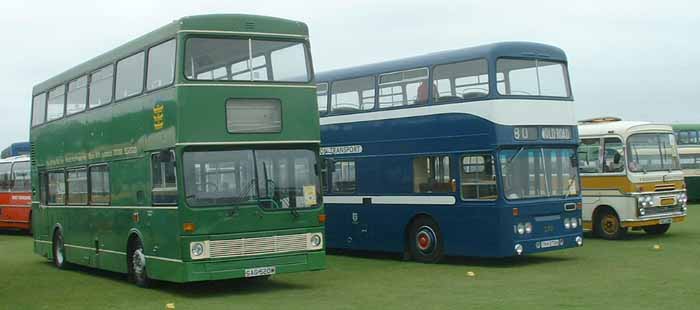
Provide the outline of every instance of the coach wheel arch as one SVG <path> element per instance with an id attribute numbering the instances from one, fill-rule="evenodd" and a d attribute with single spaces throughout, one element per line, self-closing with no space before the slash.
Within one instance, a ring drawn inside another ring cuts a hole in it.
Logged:
<path id="1" fill-rule="evenodd" d="M 610 240 L 615 240 L 620 239 L 627 233 L 627 228 L 622 227 L 619 215 L 614 208 L 608 205 L 601 205 L 596 207 L 593 213 L 592 220 L 592 232 L 599 237 Z M 606 217 L 608 222 L 610 227 L 605 229 L 599 224 L 604 220 L 603 217 Z"/>
<path id="2" fill-rule="evenodd" d="M 146 258 L 144 242 L 141 234 L 137 231 L 131 231 L 127 243 L 127 269 L 130 282 L 131 281 L 139 287 L 148 287 L 150 284 L 150 280 L 148 276 L 148 271 L 146 262 Z"/>

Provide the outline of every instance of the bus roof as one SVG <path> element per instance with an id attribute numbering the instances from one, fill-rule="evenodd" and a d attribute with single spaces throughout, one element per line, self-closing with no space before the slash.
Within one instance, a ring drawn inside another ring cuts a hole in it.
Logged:
<path id="1" fill-rule="evenodd" d="M 327 71 L 315 74 L 317 83 L 326 82 L 334 80 L 342 80 L 399 71 L 421 67 L 429 67 L 435 64 L 443 64 L 483 58 L 493 60 L 500 57 L 523 58 L 537 58 L 563 62 L 567 61 L 566 56 L 563 50 L 557 47 L 538 43 L 526 42 L 501 42 L 453 50 L 444 51 L 418 56 L 346 68 Z"/>
<path id="2" fill-rule="evenodd" d="M 266 16 L 239 14 L 212 14 L 183 17 L 96 57 L 72 68 L 37 85 L 33 89 L 33 96 L 66 82 L 80 77 L 85 74 L 95 71 L 120 59 L 135 53 L 150 45 L 173 38 L 180 31 L 196 30 L 201 31 L 229 31 L 233 34 L 246 32 L 258 35 L 273 34 L 281 34 L 308 38 L 308 27 L 302 22 Z"/>
<path id="3" fill-rule="evenodd" d="M 685 123 L 683 124 L 673 124 L 671 125 L 674 130 L 677 131 L 689 131 L 700 130 L 700 124 L 697 124 Z"/>
<path id="4" fill-rule="evenodd" d="M 0 155 L 0 158 L 6 158 L 27 154 L 29 154 L 31 150 L 31 146 L 29 142 L 18 142 L 12 144 L 3 150 Z"/>
<path id="5" fill-rule="evenodd" d="M 672 132 L 672 128 L 667 125 L 648 122 L 636 121 L 610 121 L 612 122 L 592 123 L 580 124 L 578 128 L 580 136 L 600 136 L 610 134 L 617 134 L 625 136 L 635 133 L 642 132 Z"/>

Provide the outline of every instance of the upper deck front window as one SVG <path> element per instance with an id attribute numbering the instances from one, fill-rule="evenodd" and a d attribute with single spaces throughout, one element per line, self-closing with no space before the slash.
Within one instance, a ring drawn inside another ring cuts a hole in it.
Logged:
<path id="1" fill-rule="evenodd" d="M 498 94 L 510 96 L 534 96 L 557 97 L 570 97 L 570 89 L 568 79 L 568 74 L 564 63 L 533 59 L 534 60 L 512 59 L 498 59 L 497 64 Z"/>
<path id="2" fill-rule="evenodd" d="M 186 43 L 185 76 L 191 80 L 215 80 L 248 81 L 306 82 L 310 81 L 310 64 L 306 45 L 302 42 L 247 39 L 217 38 L 189 38 Z"/>

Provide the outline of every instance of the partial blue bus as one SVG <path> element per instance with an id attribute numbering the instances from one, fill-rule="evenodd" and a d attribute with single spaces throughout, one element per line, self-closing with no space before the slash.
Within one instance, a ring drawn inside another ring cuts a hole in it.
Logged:
<path id="1" fill-rule="evenodd" d="M 318 105 L 321 118 L 323 168 L 327 222 L 327 244 L 329 248 L 403 253 L 405 257 L 421 262 L 437 262 L 444 256 L 509 257 L 582 246 L 580 181 L 577 166 L 578 136 L 565 52 L 556 47 L 536 43 L 504 42 L 325 72 L 317 74 Z"/>
<path id="2" fill-rule="evenodd" d="M 23 155 L 28 155 L 30 152 L 30 143 L 28 142 L 18 142 L 12 144 L 8 147 L 3 150 L 0 155 L 0 158 L 4 159 L 6 158 L 18 156 Z"/>

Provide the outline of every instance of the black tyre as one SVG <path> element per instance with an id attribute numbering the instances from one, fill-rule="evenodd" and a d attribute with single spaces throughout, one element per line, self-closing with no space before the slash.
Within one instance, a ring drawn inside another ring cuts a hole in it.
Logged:
<path id="1" fill-rule="evenodd" d="M 435 263 L 440 261 L 443 256 L 444 244 L 438 224 L 431 218 L 426 217 L 420 217 L 412 222 L 409 229 L 408 240 L 409 253 L 412 259 L 418 262 L 425 263 Z"/>
<path id="2" fill-rule="evenodd" d="M 53 255 L 53 262 L 56 267 L 60 269 L 66 269 L 70 266 L 66 260 L 64 240 L 61 230 L 57 229 L 54 234 L 53 239 L 52 245 Z"/>
<path id="3" fill-rule="evenodd" d="M 655 235 L 661 235 L 666 233 L 669 229 L 671 225 L 672 224 L 660 224 L 652 226 L 644 227 L 643 226 L 644 231 L 648 234 Z"/>
<path id="4" fill-rule="evenodd" d="M 618 240 L 623 238 L 626 234 L 628 229 L 624 227 L 622 227 L 618 216 L 613 212 L 609 210 L 602 210 L 597 216 L 594 226 L 595 234 L 600 237 L 609 240 Z"/>
<path id="5" fill-rule="evenodd" d="M 135 284 L 140 287 L 148 287 L 151 282 L 147 274 L 146 257 L 142 241 L 138 238 L 132 240 L 130 246 L 129 245 L 128 261 L 129 279 Z"/>

